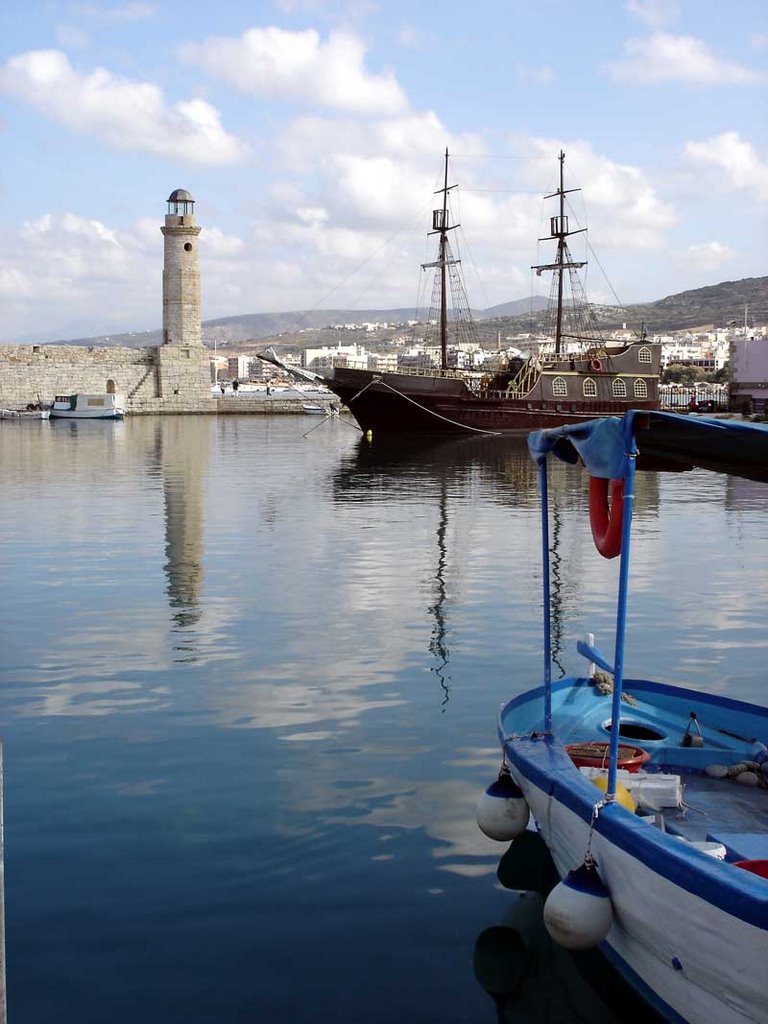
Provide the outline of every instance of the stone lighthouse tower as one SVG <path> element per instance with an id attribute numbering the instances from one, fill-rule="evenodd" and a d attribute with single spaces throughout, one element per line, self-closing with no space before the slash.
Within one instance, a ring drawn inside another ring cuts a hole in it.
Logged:
<path id="1" fill-rule="evenodd" d="M 155 402 L 151 411 L 175 413 L 215 412 L 211 395 L 211 371 L 209 355 L 202 342 L 200 294 L 200 277 L 197 244 L 201 229 L 196 223 L 193 197 L 184 189 L 177 189 L 170 195 L 164 225 L 160 228 L 164 238 L 163 293 L 163 343 L 155 350 Z"/>
<path id="2" fill-rule="evenodd" d="M 163 345 L 187 348 L 201 345 L 200 279 L 197 242 L 201 229 L 196 223 L 193 198 L 185 189 L 177 189 L 170 194 L 164 226 L 160 228 L 164 238 L 163 295 Z"/>

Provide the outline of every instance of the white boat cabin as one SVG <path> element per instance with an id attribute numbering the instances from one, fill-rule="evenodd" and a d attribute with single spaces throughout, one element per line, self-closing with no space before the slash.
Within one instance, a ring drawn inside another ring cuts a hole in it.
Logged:
<path id="1" fill-rule="evenodd" d="M 122 419 L 125 412 L 120 396 L 108 393 L 100 394 L 77 394 L 55 396 L 50 412 L 51 418 L 104 419 Z"/>

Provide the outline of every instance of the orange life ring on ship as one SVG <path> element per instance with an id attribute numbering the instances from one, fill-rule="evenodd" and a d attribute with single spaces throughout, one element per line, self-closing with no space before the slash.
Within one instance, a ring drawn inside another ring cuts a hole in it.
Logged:
<path id="1" fill-rule="evenodd" d="M 596 358 L 592 358 L 589 362 L 589 369 L 595 372 L 600 372 L 602 369 L 602 363 L 600 359 Z"/>
<path id="2" fill-rule="evenodd" d="M 608 764 L 610 744 L 607 742 L 590 741 L 580 743 L 568 744 L 565 748 L 574 763 L 577 767 L 585 766 L 606 768 Z M 643 765 L 650 760 L 651 754 L 641 748 L 620 744 L 618 750 L 618 756 L 617 767 L 633 773 L 638 773 Z"/>
<path id="3" fill-rule="evenodd" d="M 609 560 L 621 554 L 624 485 L 624 479 L 611 480 L 611 499 L 609 508 L 608 501 L 608 479 L 594 477 L 590 477 L 589 503 L 590 525 L 595 546 L 601 555 Z"/>

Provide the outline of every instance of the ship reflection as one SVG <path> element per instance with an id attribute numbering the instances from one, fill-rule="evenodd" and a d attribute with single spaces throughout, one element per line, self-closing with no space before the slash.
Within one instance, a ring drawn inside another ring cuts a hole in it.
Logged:
<path id="1" fill-rule="evenodd" d="M 333 500 L 339 504 L 377 501 L 380 494 L 386 493 L 388 499 L 401 497 L 405 503 L 416 493 L 422 502 L 426 494 L 433 494 L 437 512 L 436 543 L 437 558 L 427 611 L 432 623 L 428 649 L 433 661 L 430 670 L 437 679 L 441 692 L 441 710 L 445 710 L 451 691 L 448 569 L 451 557 L 449 530 L 451 523 L 449 495 L 471 493 L 475 485 L 482 483 L 493 502 L 514 508 L 538 509 L 538 473 L 528 451 L 526 438 L 506 435 L 459 438 L 392 437 L 361 439 L 335 469 L 332 481 Z M 563 622 L 568 589 L 562 577 L 560 555 L 562 524 L 557 492 L 558 484 L 551 485 L 553 516 L 551 537 L 552 661 L 562 678 L 566 673 L 561 661 L 563 649 Z"/>
<path id="2" fill-rule="evenodd" d="M 567 673 L 561 660 L 563 653 L 564 604 L 563 579 L 561 568 L 562 558 L 560 553 L 562 522 L 558 500 L 553 493 L 550 503 L 551 509 L 550 583 L 550 624 L 551 662 L 559 671 L 559 678 L 564 678 Z"/>
<path id="3" fill-rule="evenodd" d="M 440 708 L 444 711 L 450 699 L 449 590 L 447 577 L 451 555 L 449 539 L 450 515 L 449 494 L 470 494 L 475 485 L 484 482 L 491 501 L 513 508 L 538 509 L 538 472 L 529 454 L 526 438 L 506 435 L 461 438 L 415 437 L 361 439 L 336 468 L 332 480 L 333 500 L 339 504 L 376 501 L 383 492 L 390 500 L 399 496 L 407 502 L 416 492 L 421 502 L 426 494 L 434 494 L 437 512 L 436 544 L 437 558 L 428 612 L 432 622 L 429 650 L 433 663 L 430 669 L 437 679 L 442 693 Z M 551 620 L 552 660 L 561 677 L 565 675 L 563 664 L 563 628 L 568 590 L 561 572 L 562 521 L 558 491 L 563 481 L 559 480 L 550 487 L 553 513 L 550 561 L 552 571 L 551 590 L 552 605 Z"/>
<path id="4" fill-rule="evenodd" d="M 500 883 L 512 892 L 500 922 L 484 929 L 476 939 L 473 960 L 475 979 L 494 1001 L 498 1023 L 505 1024 L 540 1024 L 544 1021 L 572 1024 L 588 1020 L 592 1024 L 623 1024 L 631 1020 L 642 1020 L 648 1024 L 662 1024 L 662 1020 L 618 975 L 597 949 L 580 952 L 569 952 L 551 941 L 543 922 L 543 907 L 546 896 L 558 878 L 546 847 L 538 833 L 528 831 L 514 841 L 501 859 L 497 873 Z"/>
<path id="5" fill-rule="evenodd" d="M 447 558 L 446 543 L 447 521 L 447 489 L 445 478 L 440 481 L 439 508 L 439 520 L 437 534 L 438 560 L 435 576 L 435 603 L 428 609 L 434 620 L 434 624 L 429 649 L 435 660 L 435 664 L 431 670 L 436 676 L 444 696 L 440 706 L 443 712 L 450 698 L 450 676 L 448 671 L 449 649 L 447 644 L 446 605 L 447 592 L 445 578 Z"/>
<path id="6" fill-rule="evenodd" d="M 374 486 L 387 485 L 389 496 L 409 493 L 415 488 L 421 489 L 427 482 L 459 483 L 473 478 L 489 480 L 494 484 L 495 501 L 516 506 L 533 507 L 537 502 L 537 470 L 528 453 L 526 438 L 522 437 L 497 435 L 493 436 L 449 438 L 404 436 L 361 439 L 337 467 L 333 479 L 333 499 L 340 503 L 366 500 Z"/>

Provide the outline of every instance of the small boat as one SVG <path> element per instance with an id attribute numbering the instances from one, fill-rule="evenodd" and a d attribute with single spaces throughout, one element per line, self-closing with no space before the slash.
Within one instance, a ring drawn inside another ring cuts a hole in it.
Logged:
<path id="1" fill-rule="evenodd" d="M 119 397 L 114 394 L 77 394 L 56 396 L 50 411 L 50 417 L 58 419 L 80 419 L 119 420 L 124 418 L 125 410 L 119 402 Z"/>
<path id="2" fill-rule="evenodd" d="M 670 1022 L 745 1024 L 766 1021 L 765 968 L 768 952 L 768 707 L 642 678 L 625 678 L 624 663 L 630 572 L 630 544 L 635 474 L 645 469 L 677 471 L 698 467 L 768 483 L 768 429 L 754 424 L 632 410 L 628 415 L 531 433 L 528 447 L 539 468 L 542 503 L 544 683 L 512 699 L 499 711 L 498 730 L 503 753 L 500 774 L 478 803 L 478 824 L 487 835 L 514 844 L 534 824 L 548 848 L 560 879 L 546 898 L 544 920 L 552 939 L 570 950 L 597 946 L 640 995 Z M 586 660 L 584 674 L 552 682 L 552 658 L 547 461 L 552 456 L 583 465 L 590 476 L 590 521 L 597 550 L 605 557 L 620 557 L 614 653 L 610 659 L 601 652 L 591 635 L 576 645 Z"/>
<path id="3" fill-rule="evenodd" d="M 648 339 L 643 328 L 634 340 L 611 340 L 599 328 L 595 312 L 587 300 L 576 273 L 586 262 L 573 260 L 566 240 L 584 229 L 571 232 L 564 197 L 575 189 L 565 189 L 563 171 L 565 155 L 561 150 L 559 188 L 546 199 L 558 199 L 558 213 L 550 218 L 550 239 L 556 246 L 553 262 L 533 267 L 539 276 L 546 271 L 553 274 L 546 328 L 547 339 L 537 344 L 527 358 L 497 353 L 474 372 L 449 365 L 450 350 L 459 351 L 473 340 L 476 332 L 457 259 L 452 251 L 448 235 L 460 225 L 451 223 L 448 196 L 454 186 L 448 186 L 448 154 L 446 150 L 441 208 L 433 211 L 431 234 L 439 236 L 436 262 L 423 264 L 421 269 L 434 268 L 434 307 L 429 311 L 424 346 L 440 352 L 440 367 L 399 367 L 395 371 L 338 366 L 311 371 L 285 363 L 271 347 L 257 355 L 295 377 L 325 385 L 348 407 L 363 432 L 391 434 L 471 434 L 518 433 L 625 412 L 633 408 L 658 410 L 661 345 Z"/>
<path id="4" fill-rule="evenodd" d="M 30 403 L 23 409 L 0 409 L 0 419 L 25 420 L 48 420 L 50 416 L 50 407 L 39 404 Z"/>
<path id="5" fill-rule="evenodd" d="M 302 403 L 302 410 L 304 414 L 319 415 L 330 415 L 330 411 L 319 404 L 313 403 L 306 403 Z"/>

